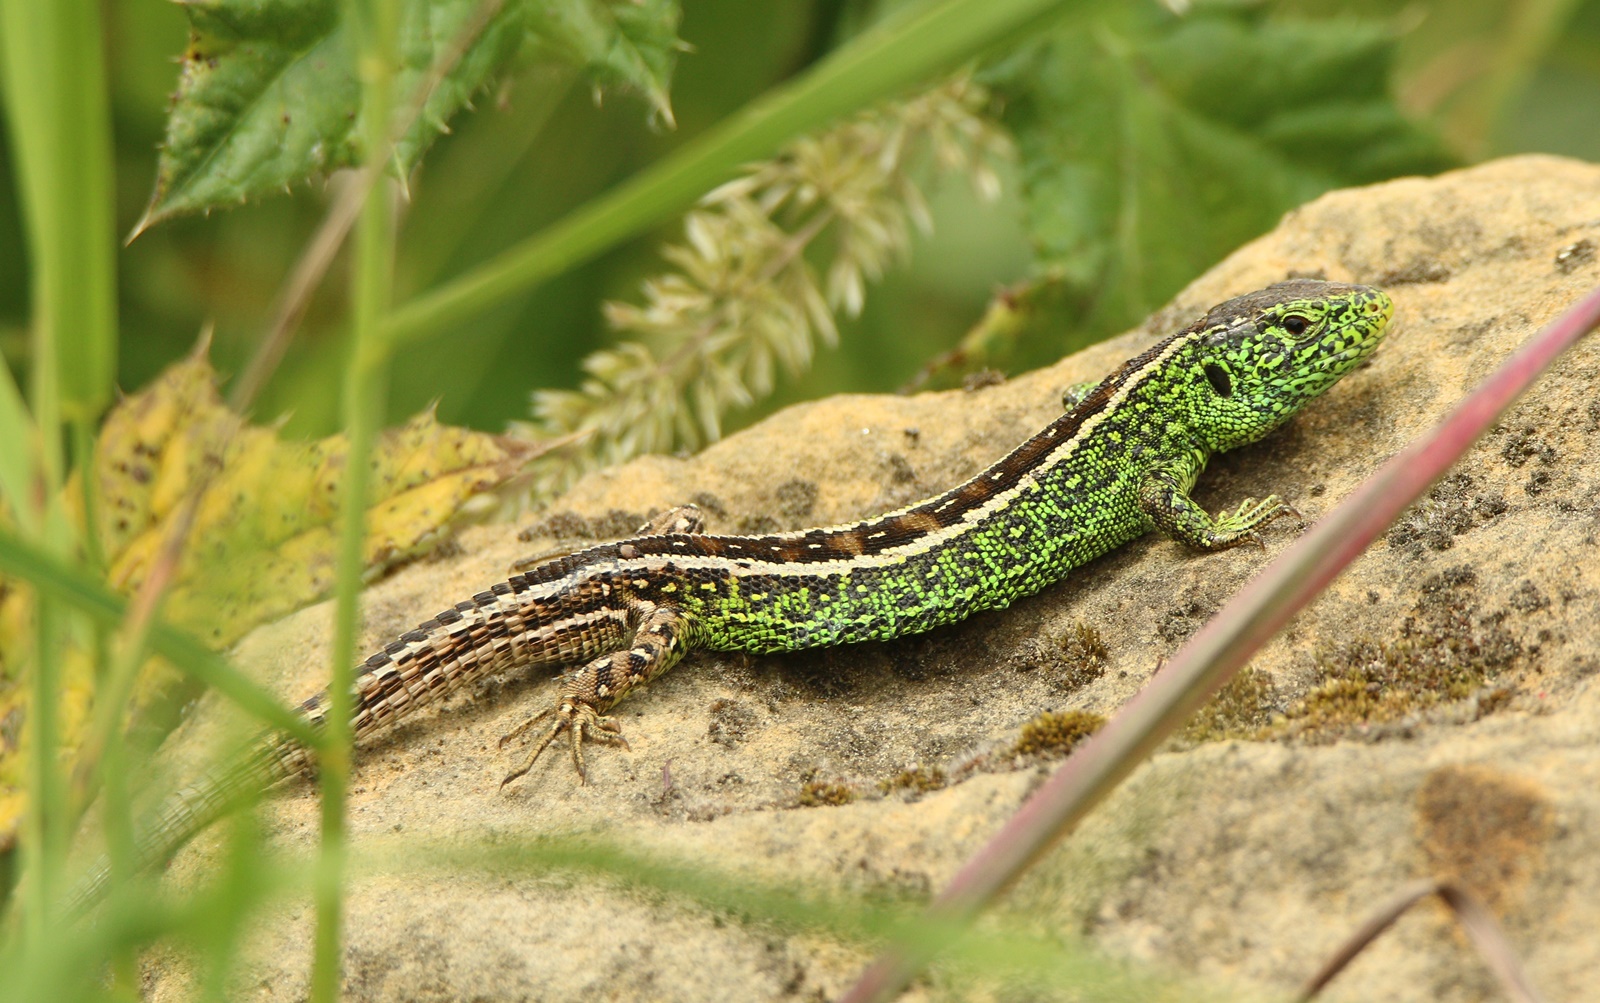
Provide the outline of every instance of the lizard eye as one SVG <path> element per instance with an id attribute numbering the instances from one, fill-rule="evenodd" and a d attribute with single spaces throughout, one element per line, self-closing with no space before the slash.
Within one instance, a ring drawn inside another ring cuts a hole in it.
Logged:
<path id="1" fill-rule="evenodd" d="M 1231 382 L 1231 377 L 1227 369 L 1215 363 L 1206 363 L 1203 368 L 1206 377 L 1211 386 L 1220 397 L 1227 398 L 1231 397 L 1233 389 Z"/>
<path id="2" fill-rule="evenodd" d="M 1307 318 L 1296 314 L 1291 314 L 1283 318 L 1282 325 L 1292 336 L 1300 336 L 1309 328 L 1310 322 Z"/>

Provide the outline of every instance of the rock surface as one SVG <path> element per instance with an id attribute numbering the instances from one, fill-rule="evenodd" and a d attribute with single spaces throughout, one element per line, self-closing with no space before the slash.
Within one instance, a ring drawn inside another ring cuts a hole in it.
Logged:
<path id="1" fill-rule="evenodd" d="M 521 753 L 496 741 L 554 696 L 545 677 L 484 684 L 380 740 L 357 761 L 350 815 L 355 853 L 383 853 L 390 864 L 353 883 L 347 907 L 347 999 L 740 1000 L 835 997 L 868 956 L 814 933 L 796 936 L 608 881 L 420 866 L 418 846 L 499 847 L 572 831 L 762 882 L 917 898 L 937 890 L 1054 766 L 1047 756 L 1011 752 L 1022 726 L 1047 709 L 1112 714 L 1196 628 L 1297 533 L 1285 519 L 1255 548 L 1201 556 L 1153 535 L 1099 560 L 1045 594 L 918 639 L 766 659 L 698 653 L 618 710 L 633 751 L 594 749 L 586 787 L 558 755 L 503 791 L 497 785 Z M 1534 982 L 1552 1001 L 1588 998 L 1600 954 L 1600 338 L 1571 351 L 1434 492 L 1256 657 L 1247 676 L 1138 773 L 1014 891 L 1000 911 L 1045 936 L 1084 934 L 1102 951 L 1238 993 L 1291 991 L 1385 898 L 1416 877 L 1450 873 L 1477 887 L 1499 915 Z M 652 457 L 589 478 L 519 533 L 505 525 L 468 532 L 458 557 L 409 567 L 369 591 L 363 645 L 371 646 L 506 575 L 514 559 L 591 534 L 622 535 L 651 510 L 697 499 L 715 532 L 757 532 L 850 520 L 930 495 L 979 469 L 1054 417 L 1063 386 L 1099 376 L 1224 298 L 1297 274 L 1383 285 L 1398 303 L 1394 328 L 1376 357 L 1268 441 L 1214 460 L 1197 493 L 1212 511 L 1276 490 L 1313 521 L 1451 406 L 1526 338 L 1600 282 L 1600 166 L 1527 156 L 1449 174 L 1327 194 L 1220 264 L 1139 329 L 998 387 L 909 397 L 841 397 L 794 407 L 687 460 Z M 1502 997 L 1442 908 L 1411 911 L 1332 985 L 1325 999 L 1472 1001 Z M 310 962 L 311 908 L 294 900 L 251 935 L 236 998 L 303 999 Z M 324 605 L 253 633 L 237 660 L 290 698 L 315 690 L 324 663 L 330 611 Z M 299 782 L 262 809 L 273 847 L 304 856 L 316 846 L 317 797 Z M 178 774 L 234 723 L 209 700 L 168 750 Z M 176 999 L 195 985 L 182 955 L 146 959 L 146 993 Z M 170 881 L 199 882 L 226 845 L 215 831 L 178 856 Z M 878 786 L 917 763 L 952 776 L 945 789 L 879 795 Z M 941 997 L 936 983 L 917 986 L 911 998 Z"/>

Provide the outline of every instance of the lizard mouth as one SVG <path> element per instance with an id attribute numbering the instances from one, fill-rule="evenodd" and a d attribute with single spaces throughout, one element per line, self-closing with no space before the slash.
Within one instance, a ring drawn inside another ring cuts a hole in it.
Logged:
<path id="1" fill-rule="evenodd" d="M 1367 318 L 1361 323 L 1350 325 L 1360 335 L 1359 340 L 1325 356 L 1319 367 L 1326 371 L 1345 372 L 1371 354 L 1383 340 L 1393 313 L 1393 302 L 1380 293 L 1380 316 Z"/>
<path id="2" fill-rule="evenodd" d="M 1375 350 L 1382 340 L 1382 330 L 1378 329 L 1368 334 L 1360 341 L 1324 358 L 1321 368 L 1343 372 L 1363 360 Z"/>

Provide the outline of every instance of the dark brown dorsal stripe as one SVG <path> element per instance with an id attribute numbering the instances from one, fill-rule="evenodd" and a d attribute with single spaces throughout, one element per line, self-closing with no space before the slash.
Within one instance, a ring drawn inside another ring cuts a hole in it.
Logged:
<path id="1" fill-rule="evenodd" d="M 879 554 L 908 544 L 925 535 L 958 524 L 967 513 L 1014 487 L 1054 450 L 1077 434 L 1086 420 L 1104 409 L 1113 395 L 1178 337 L 1191 333 L 1198 325 L 1156 344 L 1103 380 L 1078 405 L 971 479 L 904 512 L 830 530 L 818 528 L 771 536 L 749 537 L 678 534 L 642 537 L 595 546 L 528 570 L 524 576 L 528 585 L 558 581 L 575 571 L 608 559 L 712 557 L 748 564 L 832 562 Z"/>
<path id="2" fill-rule="evenodd" d="M 703 555 L 750 563 L 808 563 L 840 561 L 877 554 L 903 546 L 923 536 L 957 524 L 969 512 L 1016 485 L 1058 447 L 1076 435 L 1087 419 L 1103 410 L 1116 392 L 1181 334 L 1162 340 L 1102 381 L 1082 402 L 990 467 L 965 482 L 902 513 L 886 516 L 834 530 L 815 529 L 767 537 L 667 536 L 630 541 L 642 556 Z"/>

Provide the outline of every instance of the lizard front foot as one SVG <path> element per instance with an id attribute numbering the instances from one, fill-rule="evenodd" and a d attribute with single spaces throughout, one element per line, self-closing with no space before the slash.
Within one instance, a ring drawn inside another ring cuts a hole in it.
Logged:
<path id="1" fill-rule="evenodd" d="M 499 747 L 504 748 L 507 742 L 524 734 L 546 719 L 554 719 L 541 740 L 519 768 L 510 773 L 502 780 L 501 787 L 528 773 L 541 754 L 563 732 L 570 732 L 572 759 L 582 785 L 586 782 L 586 771 L 582 750 L 586 736 L 604 744 L 618 746 L 625 750 L 629 748 L 619 726 L 609 717 L 601 715 L 594 707 L 579 700 L 568 697 L 562 699 L 556 707 L 543 711 L 501 738 Z"/>
<path id="2" fill-rule="evenodd" d="M 1222 513 L 1215 517 L 1207 549 L 1217 549 L 1246 544 L 1266 549 L 1257 528 L 1283 515 L 1289 515 L 1299 520 L 1302 516 L 1294 507 L 1274 494 L 1263 499 L 1247 498 L 1231 513 Z"/>

